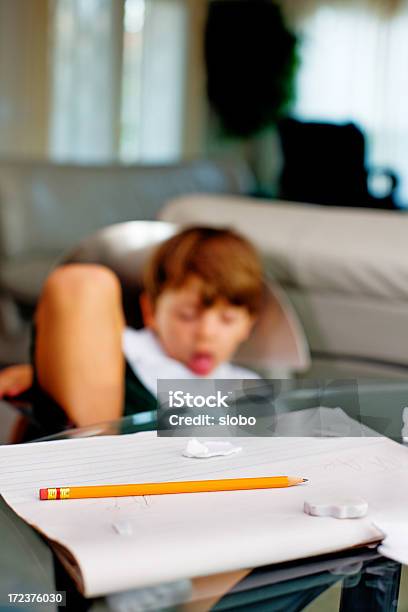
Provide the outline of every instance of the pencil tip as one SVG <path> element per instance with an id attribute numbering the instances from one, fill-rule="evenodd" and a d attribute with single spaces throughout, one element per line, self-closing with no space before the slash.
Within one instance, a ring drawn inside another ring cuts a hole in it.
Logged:
<path id="1" fill-rule="evenodd" d="M 302 478 L 303 482 L 305 482 L 309 480 L 310 479 L 303 478 L 303 480 Z"/>

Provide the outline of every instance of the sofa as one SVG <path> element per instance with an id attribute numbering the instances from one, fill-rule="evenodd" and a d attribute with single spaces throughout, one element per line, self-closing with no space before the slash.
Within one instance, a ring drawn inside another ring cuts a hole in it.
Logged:
<path id="1" fill-rule="evenodd" d="M 408 367 L 408 217 L 402 212 L 325 207 L 270 200 L 257 200 L 244 196 L 253 189 L 253 177 L 243 162 L 216 162 L 202 160 L 159 169 L 155 167 L 93 167 L 53 166 L 45 164 L 0 164 L 0 231 L 2 256 L 0 260 L 0 363 L 13 363 L 26 360 L 28 353 L 28 322 L 47 271 L 61 254 L 102 225 L 134 219 L 158 219 L 179 224 L 198 223 L 233 226 L 253 240 L 263 254 L 268 274 L 284 288 L 303 325 L 312 355 L 311 367 L 304 374 L 310 377 L 364 377 L 407 378 Z"/>

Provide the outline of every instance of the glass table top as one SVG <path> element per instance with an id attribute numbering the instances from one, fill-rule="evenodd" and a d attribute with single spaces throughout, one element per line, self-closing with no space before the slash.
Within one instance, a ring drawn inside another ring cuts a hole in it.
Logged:
<path id="1" fill-rule="evenodd" d="M 210 610 L 298 611 L 310 606 L 318 606 L 310 609 L 330 611 L 339 609 L 343 612 L 369 610 L 375 612 L 397 610 L 401 571 L 401 565 L 381 556 L 374 547 L 362 547 L 346 550 L 339 553 L 213 576 L 188 579 L 169 584 L 115 594 L 99 600 L 86 600 L 77 590 L 48 544 L 38 533 L 18 518 L 0 497 L 0 610 L 17 610 L 18 606 L 7 601 L 8 593 L 67 591 L 67 610 L 178 610 L 197 612 Z M 43 441 L 95 436 L 126 434 L 156 429 L 156 412 L 143 412 L 114 421 L 69 430 L 41 439 Z M 30 610 L 50 610 L 56 608 L 50 605 L 40 604 L 36 607 L 31 605 Z M 399 610 L 408 609 L 408 598 L 406 603 L 399 601 Z M 337 589 L 335 597 L 327 599 L 333 589 Z M 323 607 L 319 609 L 319 600 L 325 597 Z"/>

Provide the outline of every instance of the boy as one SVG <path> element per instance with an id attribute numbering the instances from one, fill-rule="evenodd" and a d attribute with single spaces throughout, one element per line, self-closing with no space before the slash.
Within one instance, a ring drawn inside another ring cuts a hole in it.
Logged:
<path id="1" fill-rule="evenodd" d="M 154 408 L 157 378 L 190 378 L 204 376 L 212 378 L 258 378 L 255 373 L 228 363 L 239 346 L 249 335 L 260 308 L 263 290 L 262 269 L 258 256 L 250 243 L 233 231 L 198 227 L 187 229 L 165 241 L 156 249 L 145 270 L 144 287 L 140 302 L 145 328 L 140 330 L 125 329 L 119 281 L 111 271 L 98 265 L 72 264 L 56 269 L 46 282 L 36 313 L 36 344 L 34 354 L 35 371 L 33 384 L 37 419 L 50 424 L 49 431 L 61 428 L 68 423 L 80 426 L 117 418 L 124 414 Z M 12 391 L 28 387 L 31 381 L 32 371 L 29 366 L 20 366 L 20 370 L 5 370 L 3 386 Z M 24 380 L 20 385 L 13 383 L 13 373 Z"/>

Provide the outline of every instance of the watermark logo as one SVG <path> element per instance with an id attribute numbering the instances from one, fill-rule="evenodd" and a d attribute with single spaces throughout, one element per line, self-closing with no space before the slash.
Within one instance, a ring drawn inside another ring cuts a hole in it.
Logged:
<path id="1" fill-rule="evenodd" d="M 408 410 L 404 411 L 408 389 L 402 389 L 389 381 L 372 381 L 352 379 L 290 379 L 196 379 L 180 380 L 158 379 L 158 436 L 194 437 L 272 436 L 287 437 L 346 437 L 384 435 L 400 440 L 403 425 L 402 437 L 408 440 Z"/>
<path id="2" fill-rule="evenodd" d="M 194 394 L 180 390 L 172 391 L 171 389 L 168 394 L 169 400 L 168 399 L 169 408 L 181 408 L 185 407 L 190 408 L 201 408 L 205 407 L 210 408 L 229 408 L 228 399 L 233 394 L 232 390 L 225 394 L 218 390 L 215 394 L 206 395 Z"/>

